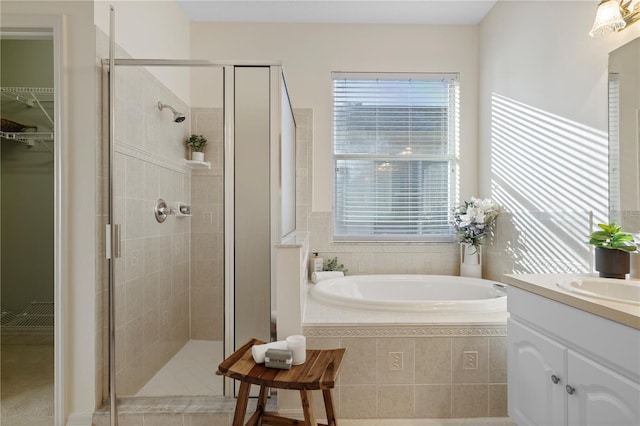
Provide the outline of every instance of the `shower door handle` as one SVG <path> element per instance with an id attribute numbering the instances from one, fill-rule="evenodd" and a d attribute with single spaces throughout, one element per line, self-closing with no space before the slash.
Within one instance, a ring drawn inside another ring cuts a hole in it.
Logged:
<path id="1" fill-rule="evenodd" d="M 107 224 L 105 230 L 105 251 L 106 259 L 119 258 L 121 257 L 121 224 L 115 224 L 113 225 Z"/>
<path id="2" fill-rule="evenodd" d="M 116 258 L 120 258 L 121 256 L 121 225 L 119 224 L 115 224 L 114 227 L 114 231 L 113 236 L 114 234 L 113 249 L 113 257 Z"/>

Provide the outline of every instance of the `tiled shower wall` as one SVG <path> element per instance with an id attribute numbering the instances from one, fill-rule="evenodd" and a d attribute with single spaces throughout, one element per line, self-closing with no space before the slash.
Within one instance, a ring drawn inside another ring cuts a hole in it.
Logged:
<path id="1" fill-rule="evenodd" d="M 192 175 L 191 200 L 192 201 L 191 246 L 192 259 L 191 266 L 191 338 L 198 340 L 223 340 L 224 326 L 224 232 L 223 162 L 224 156 L 223 133 L 223 108 L 192 108 L 191 113 L 193 134 L 203 135 L 209 141 L 204 152 L 206 161 L 211 163 L 211 170 L 193 170 Z"/>
<path id="2" fill-rule="evenodd" d="M 157 199 L 162 198 L 170 204 L 178 202 L 190 203 L 191 191 L 191 171 L 184 166 L 186 151 L 184 142 L 189 134 L 189 119 L 182 123 L 174 123 L 170 111 L 157 109 L 158 101 L 169 104 L 189 117 L 189 107 L 146 71 L 138 67 L 117 67 L 116 72 L 116 96 L 114 177 L 115 199 L 115 223 L 122 224 L 122 257 L 116 260 L 116 369 L 117 391 L 119 395 L 133 395 L 188 341 L 190 329 L 189 316 L 190 244 L 191 218 L 170 216 L 161 224 L 154 219 L 154 207 Z M 97 302 L 100 328 L 98 337 L 101 371 L 97 372 L 102 388 L 99 395 L 104 395 L 106 379 L 106 316 L 107 298 L 104 257 L 98 260 L 100 289 Z M 106 217 L 107 146 L 103 133 L 98 151 L 100 210 L 103 214 L 97 231 L 102 242 Z M 97 39 L 97 55 L 106 57 L 106 36 L 98 30 Z M 127 57 L 126 53 L 118 48 L 117 57 Z M 99 68 L 102 83 L 107 76 Z M 101 99 L 107 95 L 100 86 Z M 104 134 L 107 123 L 101 118 Z"/>

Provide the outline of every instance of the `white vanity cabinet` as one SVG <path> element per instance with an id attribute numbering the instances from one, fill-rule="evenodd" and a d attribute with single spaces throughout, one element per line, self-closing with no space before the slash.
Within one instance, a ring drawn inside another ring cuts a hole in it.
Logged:
<path id="1" fill-rule="evenodd" d="M 609 425 L 613 426 L 640 425 L 640 330 L 601 317 L 517 288 L 508 287 L 508 300 L 510 316 L 508 322 L 508 393 L 509 415 L 518 425 Z"/>

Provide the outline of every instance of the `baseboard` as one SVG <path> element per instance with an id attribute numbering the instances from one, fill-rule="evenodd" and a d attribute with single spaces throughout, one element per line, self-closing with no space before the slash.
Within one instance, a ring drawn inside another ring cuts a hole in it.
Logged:
<path id="1" fill-rule="evenodd" d="M 72 413 L 68 416 L 66 426 L 92 426 L 93 414 L 91 413 Z"/>

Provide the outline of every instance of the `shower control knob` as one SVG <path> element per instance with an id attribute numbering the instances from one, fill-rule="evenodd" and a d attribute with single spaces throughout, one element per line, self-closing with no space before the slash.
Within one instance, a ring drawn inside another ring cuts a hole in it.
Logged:
<path id="1" fill-rule="evenodd" d="M 551 376 L 551 380 L 553 383 L 554 384 L 558 384 L 560 382 L 560 378 L 554 374 L 554 375 Z"/>

